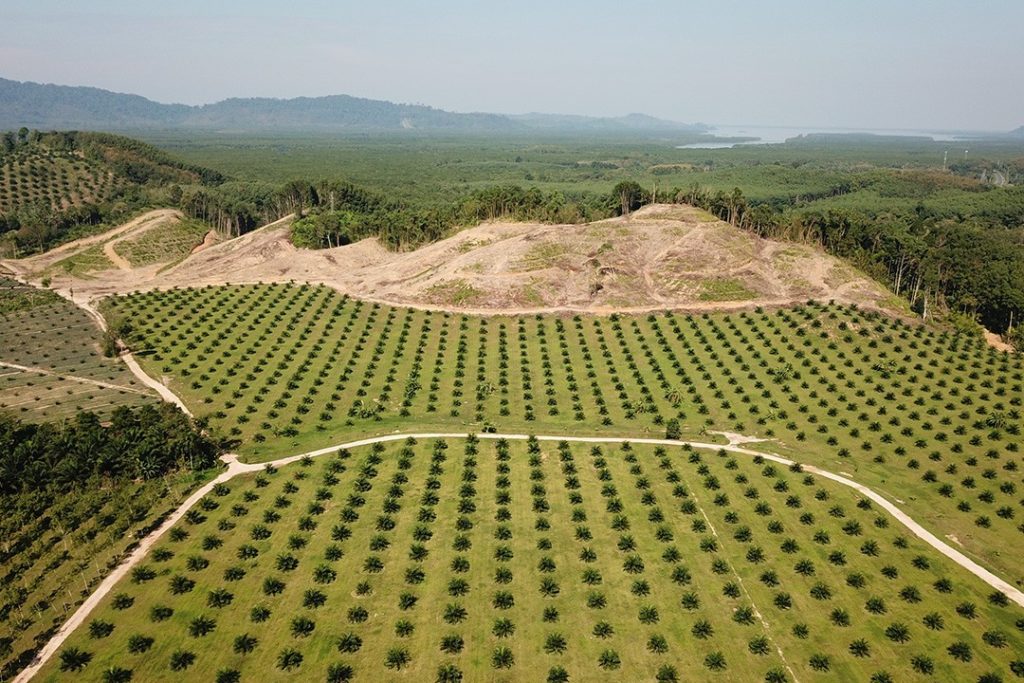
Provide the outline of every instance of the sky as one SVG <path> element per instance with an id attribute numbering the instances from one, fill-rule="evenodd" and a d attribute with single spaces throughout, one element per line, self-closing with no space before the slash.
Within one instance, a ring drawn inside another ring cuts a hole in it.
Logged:
<path id="1" fill-rule="evenodd" d="M 1024 1 L 1020 0 L 618 0 L 436 0 L 430 1 L 266 0 L 4 0 L 0 32 L 0 77 L 131 92 L 162 102 L 207 103 L 230 97 L 287 97 L 344 94 L 465 111 L 520 113 L 535 111 L 610 116 L 639 112 L 678 121 L 724 124 L 944 130 L 1008 130 L 1024 124 Z"/>

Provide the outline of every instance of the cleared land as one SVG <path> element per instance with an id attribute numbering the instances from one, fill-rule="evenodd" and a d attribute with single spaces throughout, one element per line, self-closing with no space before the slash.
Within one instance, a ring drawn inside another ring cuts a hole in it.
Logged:
<path id="1" fill-rule="evenodd" d="M 541 225 L 514 223 L 488 223 L 461 231 L 449 238 L 405 254 L 387 251 L 374 239 L 326 250 L 296 249 L 290 242 L 290 223 L 287 219 L 175 260 L 166 252 L 158 259 L 171 267 L 149 267 L 150 256 L 134 260 L 130 248 L 133 232 L 108 245 L 133 263 L 118 270 L 98 245 L 57 262 L 46 256 L 12 263 L 19 271 L 35 277 L 51 274 L 55 285 L 91 297 L 144 289 L 211 284 L 302 281 L 327 284 L 344 293 L 395 304 L 472 312 L 580 310 L 598 312 L 670 308 L 701 310 L 791 304 L 812 298 L 877 307 L 889 306 L 893 299 L 883 288 L 840 261 L 810 247 L 763 240 L 691 207 L 653 204 L 627 217 L 580 225 Z M 201 229 L 174 222 L 138 230 L 157 244 L 196 245 L 202 241 Z M 104 270 L 102 279 L 90 276 Z"/>
<path id="2" fill-rule="evenodd" d="M 156 400 L 155 394 L 142 384 L 116 359 L 105 358 L 100 352 L 102 336 L 94 321 L 82 310 L 54 294 L 45 293 L 12 280 L 0 278 L 0 409 L 22 420 L 39 421 L 72 417 L 80 411 L 87 410 L 107 417 L 115 407 L 138 405 Z"/>
<path id="3" fill-rule="evenodd" d="M 824 680 L 862 680 L 884 673 L 896 680 L 932 675 L 937 680 L 975 680 L 986 674 L 1006 676 L 1019 654 L 1021 612 L 944 558 L 937 557 L 855 493 L 827 481 L 754 460 L 671 448 L 430 440 L 347 451 L 240 478 L 214 489 L 99 608 L 90 624 L 70 637 L 62 660 L 83 662 L 85 674 L 129 669 L 137 680 L 258 676 L 268 680 L 452 680 L 457 670 L 471 680 L 546 680 L 636 680 Z M 42 680 L 57 680 L 62 658 L 46 667 Z"/>
<path id="4" fill-rule="evenodd" d="M 1024 578 L 1018 557 L 1024 552 L 1021 433 L 1024 368 L 1021 358 L 994 351 L 979 341 L 947 335 L 848 307 L 820 306 L 729 314 L 586 317 L 478 317 L 395 308 L 344 298 L 326 287 L 267 285 L 151 292 L 112 300 L 108 314 L 133 321 L 139 360 L 154 377 L 163 377 L 198 416 L 208 416 L 212 429 L 237 441 L 240 452 L 255 461 L 326 446 L 348 438 L 404 430 L 482 430 L 635 436 L 664 436 L 667 420 L 678 419 L 684 437 L 715 428 L 772 439 L 771 451 L 849 476 L 885 494 L 942 537 L 955 539 L 967 552 L 1017 586 Z"/>

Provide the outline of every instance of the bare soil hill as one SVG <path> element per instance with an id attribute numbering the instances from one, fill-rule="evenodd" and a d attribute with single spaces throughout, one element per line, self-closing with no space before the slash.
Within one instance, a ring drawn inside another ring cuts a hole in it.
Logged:
<path id="1" fill-rule="evenodd" d="M 477 312 L 589 311 L 602 312 L 671 308 L 695 310 L 740 308 L 758 305 L 779 305 L 811 299 L 851 302 L 874 307 L 885 307 L 892 298 L 884 288 L 841 261 L 813 247 L 761 239 L 718 220 L 694 207 L 652 204 L 626 217 L 579 225 L 550 225 L 515 223 L 485 223 L 414 251 L 394 254 L 371 239 L 327 250 L 296 249 L 289 240 L 290 216 L 241 237 L 197 250 L 171 267 L 114 268 L 84 278 L 50 269 L 54 286 L 73 289 L 89 298 L 133 290 L 211 284 L 286 281 L 322 283 L 358 297 L 405 305 Z M 31 278 L 43 274 L 26 261 L 14 267 Z"/>

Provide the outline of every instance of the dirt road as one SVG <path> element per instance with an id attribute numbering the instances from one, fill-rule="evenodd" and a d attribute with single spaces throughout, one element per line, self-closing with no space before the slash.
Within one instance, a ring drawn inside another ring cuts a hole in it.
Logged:
<path id="1" fill-rule="evenodd" d="M 68 636 L 83 623 L 92 611 L 133 567 L 140 563 L 156 542 L 218 483 L 226 482 L 241 474 L 257 472 L 269 465 L 279 467 L 297 462 L 306 457 L 317 457 L 334 453 L 341 449 L 349 449 L 380 443 L 401 441 L 411 437 L 417 439 L 459 439 L 468 437 L 462 433 L 397 433 L 389 435 L 356 440 L 259 464 L 240 463 L 233 454 L 222 458 L 228 468 L 213 480 L 196 491 L 157 528 L 141 541 L 138 547 L 107 577 L 40 651 L 35 660 L 15 678 L 15 683 L 29 681 L 48 660 L 54 656 Z M 881 495 L 847 477 L 804 464 L 803 471 L 826 478 L 855 490 L 881 507 L 920 539 L 995 589 L 1003 592 L 1014 602 L 1024 608 L 1024 593 L 979 565 L 934 535 Z M 674 447 L 688 445 L 692 448 L 717 451 L 721 450 L 753 457 L 758 456 L 789 467 L 797 463 L 781 456 L 736 445 L 735 441 L 748 439 L 739 435 L 730 435 L 730 443 L 725 445 L 714 443 L 645 438 L 593 437 L 553 435 L 536 435 L 539 441 L 602 444 L 619 444 L 624 442 Z M 479 439 L 524 441 L 531 437 L 525 434 L 487 434 L 476 434 Z"/>

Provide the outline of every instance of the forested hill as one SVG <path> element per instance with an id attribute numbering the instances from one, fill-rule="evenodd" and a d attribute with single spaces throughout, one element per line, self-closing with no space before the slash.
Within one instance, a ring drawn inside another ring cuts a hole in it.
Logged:
<path id="1" fill-rule="evenodd" d="M 137 95 L 123 94 L 90 87 L 75 87 L 0 79 L 0 128 L 81 129 L 120 131 L 151 129 L 175 129 L 251 131 L 391 132 L 412 131 L 451 133 L 505 133 L 549 131 L 571 132 L 672 131 L 703 131 L 705 127 L 676 123 L 636 114 L 615 118 L 601 118 L 578 116 L 532 115 L 517 117 L 486 113 L 455 113 L 422 105 L 404 104 L 340 95 L 286 99 L 260 98 L 234 98 L 199 106 L 158 103 Z"/>

